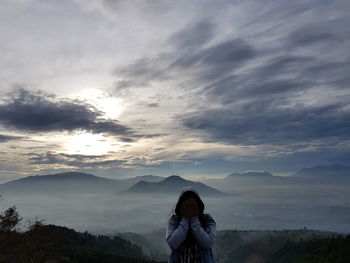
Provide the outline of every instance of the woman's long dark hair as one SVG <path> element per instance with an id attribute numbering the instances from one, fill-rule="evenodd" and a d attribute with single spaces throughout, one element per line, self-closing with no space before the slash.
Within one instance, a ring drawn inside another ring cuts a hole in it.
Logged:
<path id="1" fill-rule="evenodd" d="M 181 195 L 175 207 L 175 213 L 177 216 L 181 216 L 181 206 L 183 202 L 187 199 L 192 197 L 197 200 L 198 205 L 199 209 L 199 213 L 198 217 L 201 223 L 201 225 L 205 225 L 205 223 L 203 217 L 204 208 L 205 208 L 204 204 L 200 197 L 199 198 L 198 194 L 193 191 L 189 190 L 190 191 L 186 191 L 182 196 Z M 190 246 L 197 242 L 191 231 L 189 231 L 185 240 L 183 241 L 183 245 L 186 246 Z"/>

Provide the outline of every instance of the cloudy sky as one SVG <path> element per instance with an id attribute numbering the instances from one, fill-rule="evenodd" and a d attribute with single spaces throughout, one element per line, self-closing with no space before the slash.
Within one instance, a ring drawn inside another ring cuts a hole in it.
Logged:
<path id="1" fill-rule="evenodd" d="M 185 177 L 222 176 L 236 171 L 265 170 L 285 176 L 301 168 L 319 164 L 346 163 L 350 162 L 350 2 L 322 0 L 283 1 L 271 0 L 258 1 L 210 0 L 176 1 L 162 0 L 0 0 L 0 182 L 27 175 L 72 170 L 84 171 L 115 178 L 146 174 L 166 175 L 177 174 Z"/>

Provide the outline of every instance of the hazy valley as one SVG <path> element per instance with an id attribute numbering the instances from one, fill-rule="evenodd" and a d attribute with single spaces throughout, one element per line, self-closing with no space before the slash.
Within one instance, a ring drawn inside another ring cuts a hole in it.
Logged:
<path id="1" fill-rule="evenodd" d="M 83 231 L 87 230 L 96 233 L 124 232 L 128 231 L 143 233 L 166 227 L 167 219 L 176 203 L 181 187 L 188 185 L 192 185 L 198 189 L 206 206 L 205 212 L 212 214 L 217 223 L 218 230 L 233 229 L 297 229 L 305 227 L 312 229 L 331 231 L 350 232 L 350 192 L 348 191 L 350 184 L 349 176 L 298 176 L 282 177 L 259 173 L 253 174 L 233 174 L 221 179 L 213 179 L 201 180 L 201 183 L 183 179 L 179 176 L 162 177 L 158 176 L 143 176 L 126 179 L 109 179 L 81 173 L 66 173 L 57 175 L 33 176 L 5 183 L 0 185 L 0 192 L 3 199 L 0 203 L 1 209 L 15 204 L 20 214 L 27 218 L 39 217 L 49 223 L 66 226 Z"/>

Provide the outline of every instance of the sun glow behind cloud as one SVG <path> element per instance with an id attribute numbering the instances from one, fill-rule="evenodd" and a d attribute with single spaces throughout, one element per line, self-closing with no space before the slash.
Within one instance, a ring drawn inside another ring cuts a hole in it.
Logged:
<path id="1" fill-rule="evenodd" d="M 72 96 L 87 101 L 87 102 L 103 112 L 105 112 L 104 113 L 103 117 L 109 119 L 118 119 L 121 114 L 125 111 L 125 107 L 123 104 L 123 100 L 117 97 L 111 97 L 106 94 L 103 90 L 95 88 L 87 88 L 89 89 L 85 89 L 78 93 L 74 94 L 72 94 Z"/>
<path id="2" fill-rule="evenodd" d="M 120 142 L 115 138 L 110 137 L 103 134 L 94 134 L 87 132 L 80 132 L 64 137 L 64 153 L 71 154 L 96 155 L 103 155 L 120 150 L 122 146 L 129 143 Z M 124 112 L 125 108 L 122 99 L 114 97 L 108 97 L 103 90 L 95 88 L 89 88 L 72 95 L 72 97 L 83 100 L 95 107 L 103 113 L 102 117 L 107 119 L 118 120 L 120 115 Z"/>
<path id="3" fill-rule="evenodd" d="M 114 151 L 118 151 L 119 147 L 117 143 L 114 142 L 107 137 L 100 134 L 93 134 L 84 132 L 69 136 L 65 139 L 64 148 L 64 152 L 68 154 L 72 154 L 95 155 L 103 155 L 109 152 Z"/>

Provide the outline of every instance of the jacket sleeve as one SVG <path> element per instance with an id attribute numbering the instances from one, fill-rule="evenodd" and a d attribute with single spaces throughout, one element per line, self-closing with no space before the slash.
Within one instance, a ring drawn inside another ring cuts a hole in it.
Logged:
<path id="1" fill-rule="evenodd" d="M 208 221 L 208 225 L 204 228 L 202 227 L 198 217 L 193 217 L 191 220 L 191 231 L 201 247 L 206 248 L 210 248 L 213 244 L 214 240 L 216 236 L 216 222 L 211 218 L 213 217 L 209 216 Z"/>
<path id="2" fill-rule="evenodd" d="M 181 244 L 185 239 L 189 230 L 190 226 L 190 218 L 184 217 L 183 216 L 179 224 L 177 226 L 177 224 L 173 214 L 169 219 L 168 222 L 166 230 L 166 240 L 169 246 L 172 250 L 177 249 L 179 248 Z"/>

